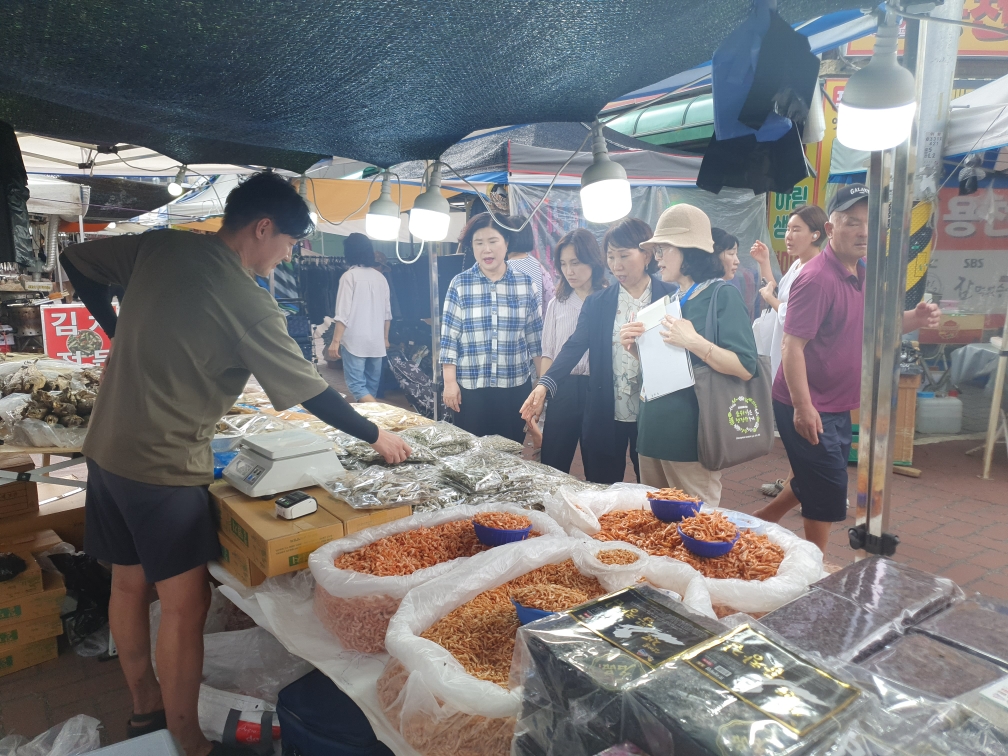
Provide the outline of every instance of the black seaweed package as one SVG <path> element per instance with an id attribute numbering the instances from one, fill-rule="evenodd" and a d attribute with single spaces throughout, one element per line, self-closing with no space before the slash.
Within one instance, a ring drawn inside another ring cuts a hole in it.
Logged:
<path id="1" fill-rule="evenodd" d="M 920 632 L 993 662 L 1008 670 L 1008 604 L 977 596 L 954 606 L 928 619 L 915 628 L 914 632 Z"/>
<path id="2" fill-rule="evenodd" d="M 685 756 L 787 756 L 804 752 L 836 735 L 855 718 L 865 697 L 858 688 L 807 662 L 780 643 L 746 624 L 667 664 L 628 687 L 624 694 L 624 738 L 649 752 Z"/>
<path id="3" fill-rule="evenodd" d="M 860 606 L 850 599 L 818 589 L 814 589 L 761 618 L 760 623 L 803 650 L 848 661 L 861 659 L 879 650 L 900 635 L 893 622 Z"/>
<path id="4" fill-rule="evenodd" d="M 521 756 L 591 756 L 620 742 L 621 710 L 620 691 L 664 662 L 726 631 L 722 624 L 697 613 L 659 590 L 643 585 L 607 596 L 568 612 L 536 622 L 519 630 L 518 644 L 523 692 L 522 714 L 517 724 L 513 751 Z"/>
<path id="5" fill-rule="evenodd" d="M 941 699 L 951 699 L 990 684 L 1001 678 L 1005 673 L 998 666 L 921 634 L 910 634 L 900 638 L 878 653 L 861 663 L 862 667 L 871 672 Z"/>
<path id="6" fill-rule="evenodd" d="M 819 581 L 812 586 L 847 598 L 887 620 L 899 620 L 904 627 L 910 626 L 964 598 L 963 593 L 950 579 L 937 577 L 882 557 L 872 557 L 855 563 Z"/>

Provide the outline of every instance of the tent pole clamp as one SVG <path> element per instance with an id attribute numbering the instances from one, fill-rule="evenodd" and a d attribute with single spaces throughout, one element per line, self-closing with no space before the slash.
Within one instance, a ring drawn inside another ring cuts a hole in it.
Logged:
<path id="1" fill-rule="evenodd" d="M 869 554 L 890 557 L 894 555 L 901 539 L 896 535 L 889 533 L 882 533 L 880 537 L 868 533 L 866 524 L 861 524 L 848 529 L 849 541 L 851 548 L 857 551 L 864 551 Z"/>

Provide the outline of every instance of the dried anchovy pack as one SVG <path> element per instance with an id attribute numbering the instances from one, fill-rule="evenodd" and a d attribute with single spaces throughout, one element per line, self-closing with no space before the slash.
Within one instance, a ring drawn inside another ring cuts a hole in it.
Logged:
<path id="1" fill-rule="evenodd" d="M 416 444 L 427 447 L 439 457 L 447 457 L 463 453 L 471 449 L 477 441 L 477 437 L 465 430 L 444 421 L 404 430 L 399 435 L 411 445 Z"/>
<path id="2" fill-rule="evenodd" d="M 344 500 L 356 509 L 379 509 L 409 504 L 414 507 L 414 511 L 427 511 L 456 505 L 463 502 L 463 495 L 455 489 L 442 483 L 435 466 L 412 465 L 395 467 L 372 466 L 323 485 L 335 496 Z"/>

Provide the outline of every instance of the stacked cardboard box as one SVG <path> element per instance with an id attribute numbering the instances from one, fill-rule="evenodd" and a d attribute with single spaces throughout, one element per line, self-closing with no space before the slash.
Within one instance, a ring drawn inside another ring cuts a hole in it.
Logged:
<path id="1" fill-rule="evenodd" d="M 32 481 L 15 481 L 0 485 L 0 519 L 4 519 L 28 514 L 39 511 L 39 504 L 37 485 Z M 26 455 L 16 455 L 7 457 L 0 466 L 3 470 L 16 473 L 29 472 L 36 468 L 30 456 Z"/>
<path id="2" fill-rule="evenodd" d="M 304 490 L 318 501 L 318 510 L 313 514 L 293 520 L 278 519 L 275 514 L 275 497 L 266 499 L 250 498 L 225 483 L 216 483 L 209 491 L 220 516 L 221 564 L 244 585 L 251 587 L 260 584 L 267 578 L 305 569 L 311 552 L 328 542 L 373 526 L 389 522 L 410 515 L 412 507 L 404 506 L 382 510 L 356 510 L 318 486 Z"/>
<path id="3" fill-rule="evenodd" d="M 0 546 L 0 551 L 10 551 L 24 560 L 29 567 L 13 579 L 0 583 L 0 677 L 55 658 L 57 654 L 57 637 L 63 633 L 60 613 L 66 591 L 62 578 L 58 573 L 43 572 L 32 553 L 42 534 L 33 539 L 10 546 Z"/>

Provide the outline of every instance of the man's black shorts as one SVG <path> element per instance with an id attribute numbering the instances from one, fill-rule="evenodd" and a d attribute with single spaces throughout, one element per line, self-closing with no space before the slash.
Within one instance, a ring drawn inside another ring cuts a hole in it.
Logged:
<path id="1" fill-rule="evenodd" d="M 146 484 L 121 477 L 104 470 L 96 462 L 87 459 L 88 479 L 85 504 L 86 526 L 84 547 L 86 553 L 97 559 L 119 565 L 142 565 L 147 581 L 154 583 L 173 577 L 218 558 L 220 554 L 216 518 L 211 506 L 207 487 L 193 486 L 165 486 Z"/>
<path id="2" fill-rule="evenodd" d="M 820 413 L 823 429 L 819 436 L 819 443 L 814 446 L 798 434 L 794 425 L 794 408 L 775 399 L 773 405 L 777 428 L 787 453 L 794 476 L 791 482 L 792 489 L 801 504 L 803 518 L 824 522 L 841 522 L 847 517 L 848 463 L 852 440 L 851 412 L 833 413 Z"/>

